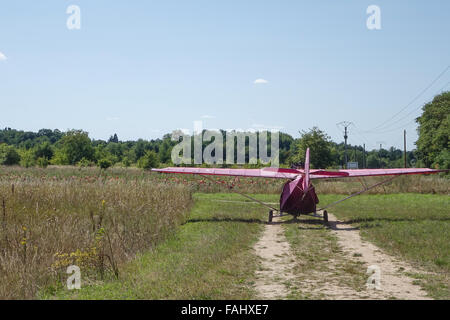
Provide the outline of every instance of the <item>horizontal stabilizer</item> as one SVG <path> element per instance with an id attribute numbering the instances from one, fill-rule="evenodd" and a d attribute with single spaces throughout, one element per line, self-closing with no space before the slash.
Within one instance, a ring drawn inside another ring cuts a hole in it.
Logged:
<path id="1" fill-rule="evenodd" d="M 347 172 L 334 171 L 318 170 L 313 170 L 309 173 L 312 175 L 322 175 L 331 176 L 344 177 L 349 176 L 349 173 Z"/>

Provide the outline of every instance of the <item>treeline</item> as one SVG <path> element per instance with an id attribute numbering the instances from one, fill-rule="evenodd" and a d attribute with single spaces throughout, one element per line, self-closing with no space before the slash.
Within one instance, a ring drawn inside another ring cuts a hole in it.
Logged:
<path id="1" fill-rule="evenodd" d="M 38 166 L 45 167 L 50 164 L 59 165 L 97 166 L 104 168 L 115 166 L 148 168 L 173 165 L 171 161 L 171 153 L 173 146 L 178 142 L 172 140 L 170 134 L 164 135 L 162 139 L 129 141 L 120 141 L 117 134 L 112 135 L 108 141 L 90 139 L 87 132 L 80 130 L 71 130 L 64 132 L 57 130 L 41 129 L 37 133 L 20 131 L 9 128 L 0 131 L 0 164 L 5 165 Z M 286 167 L 303 164 L 306 147 L 311 147 L 311 161 L 313 166 L 319 168 L 335 168 L 342 167 L 344 163 L 344 143 L 338 144 L 330 140 L 324 132 L 317 128 L 313 128 L 306 132 L 302 132 L 300 138 L 296 139 L 286 133 L 280 133 L 280 165 Z M 363 147 L 347 145 L 347 157 L 348 161 L 358 162 L 360 167 L 378 168 L 403 166 L 403 152 L 392 147 L 388 149 L 374 150 L 364 153 Z M 417 161 L 416 151 L 406 153 L 409 166 L 414 166 Z M 226 142 L 224 138 L 224 160 L 226 158 Z M 248 146 L 246 146 L 246 163 L 248 163 Z M 270 134 L 267 145 L 270 153 Z M 210 143 L 203 141 L 203 149 Z M 258 167 L 262 164 L 252 165 L 246 167 Z"/>
<path id="2" fill-rule="evenodd" d="M 36 166 L 45 167 L 50 164 L 58 165 L 98 166 L 104 169 L 113 166 L 149 168 L 172 165 L 171 156 L 172 149 L 179 141 L 172 141 L 170 133 L 154 140 L 120 141 L 116 133 L 107 141 L 90 139 L 87 132 L 80 130 L 70 130 L 64 133 L 59 130 L 42 129 L 37 132 L 27 132 L 6 128 L 0 131 L 0 165 L 20 165 L 25 167 Z M 428 167 L 450 169 L 449 137 L 450 133 L 450 92 L 444 92 L 422 107 L 423 113 L 417 118 L 419 138 L 416 143 L 417 149 L 406 153 L 407 167 Z M 345 143 L 334 143 L 324 131 L 316 127 L 306 131 L 301 131 L 298 139 L 284 133 L 279 134 L 279 162 L 282 167 L 302 166 L 306 149 L 311 148 L 311 164 L 313 168 L 341 168 L 345 166 Z M 394 148 L 365 151 L 361 145 L 347 145 L 347 161 L 358 163 L 359 168 L 391 168 L 404 166 L 404 154 L 402 150 Z M 249 153 L 247 137 L 246 150 L 246 167 L 260 167 L 260 163 L 253 165 L 248 164 Z M 222 130 L 224 145 L 223 156 L 226 160 L 226 132 Z M 270 154 L 271 135 L 268 134 L 268 154 Z M 211 142 L 203 141 L 203 150 Z M 237 141 L 234 141 L 236 150 Z"/>

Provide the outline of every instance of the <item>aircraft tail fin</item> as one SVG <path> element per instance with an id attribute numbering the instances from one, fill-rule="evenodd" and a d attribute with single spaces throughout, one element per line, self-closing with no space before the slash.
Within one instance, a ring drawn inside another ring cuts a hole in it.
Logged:
<path id="1" fill-rule="evenodd" d="M 307 190 L 309 188 L 310 174 L 310 150 L 311 149 L 307 148 L 305 157 L 304 174 L 304 183 L 303 190 Z"/>

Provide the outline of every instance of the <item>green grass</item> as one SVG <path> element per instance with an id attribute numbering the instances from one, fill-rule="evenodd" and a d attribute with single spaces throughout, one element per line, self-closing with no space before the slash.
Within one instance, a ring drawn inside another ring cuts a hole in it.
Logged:
<path id="1" fill-rule="evenodd" d="M 196 194 L 194 206 L 188 220 L 173 236 L 150 252 L 140 255 L 123 269 L 119 280 L 112 280 L 98 285 L 82 286 L 81 290 L 75 292 L 62 289 L 55 294 L 43 291 L 40 298 L 55 299 L 249 299 L 254 298 L 253 288 L 254 272 L 257 267 L 256 257 L 252 254 L 251 249 L 263 227 L 267 213 L 265 208 L 250 203 L 230 202 L 218 202 L 213 199 L 240 201 L 242 197 L 231 194 Z M 263 200 L 266 196 L 260 196 Z"/>
<path id="2" fill-rule="evenodd" d="M 398 256 L 418 267 L 423 268 L 431 274 L 413 276 L 421 278 L 418 282 L 433 298 L 442 299 L 450 299 L 450 293 L 450 198 L 446 195 L 418 194 L 391 194 L 387 195 L 362 195 L 344 202 L 330 209 L 336 216 L 360 228 L 360 232 L 363 238 L 372 242 L 394 256 Z M 324 195 L 320 197 L 322 206 L 342 198 L 340 195 Z"/>

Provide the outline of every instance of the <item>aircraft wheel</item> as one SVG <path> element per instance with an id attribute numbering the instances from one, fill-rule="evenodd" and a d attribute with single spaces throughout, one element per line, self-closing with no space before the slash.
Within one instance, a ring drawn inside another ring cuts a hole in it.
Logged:
<path id="1" fill-rule="evenodd" d="M 328 213 L 325 209 L 323 212 L 323 218 L 325 223 L 329 222 L 328 221 Z"/>
<path id="2" fill-rule="evenodd" d="M 271 223 L 273 219 L 273 210 L 271 210 L 269 211 L 268 222 Z"/>

